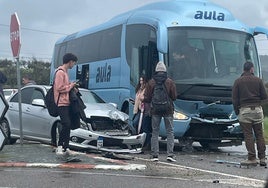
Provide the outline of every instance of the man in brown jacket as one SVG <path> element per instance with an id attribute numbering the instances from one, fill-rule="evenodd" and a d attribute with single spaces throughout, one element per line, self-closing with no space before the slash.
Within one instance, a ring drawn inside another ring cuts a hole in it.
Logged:
<path id="1" fill-rule="evenodd" d="M 160 61 L 157 65 L 153 77 L 148 83 L 145 90 L 144 98 L 144 102 L 146 102 L 151 103 L 155 85 L 156 87 L 156 82 L 160 82 L 164 83 L 170 102 L 170 105 L 163 114 L 155 111 L 151 106 L 151 108 L 150 112 L 152 117 L 152 132 L 151 145 L 152 157 L 152 161 L 158 161 L 159 149 L 159 143 L 158 139 L 159 135 L 160 123 L 163 116 L 165 124 L 166 129 L 167 139 L 167 160 L 171 162 L 175 162 L 176 161 L 175 156 L 173 152 L 174 146 L 174 137 L 173 118 L 174 108 L 173 101 L 175 101 L 177 96 L 176 87 L 175 83 L 169 78 L 167 78 L 167 74 L 166 67 L 164 63 Z"/>
<path id="2" fill-rule="evenodd" d="M 248 153 L 248 159 L 241 162 L 241 165 L 257 165 L 255 148 L 254 135 L 255 135 L 258 153 L 258 157 L 260 160 L 260 166 L 266 166 L 265 156 L 265 152 L 266 148 L 263 133 L 263 111 L 261 105 L 261 101 L 266 99 L 267 97 L 266 91 L 264 86 L 262 80 L 254 75 L 254 67 L 252 62 L 246 62 L 244 65 L 244 71 L 240 78 L 236 80 L 233 86 L 232 94 L 233 104 L 235 112 L 238 116 L 239 123 L 243 131 L 244 135 L 245 142 Z"/>

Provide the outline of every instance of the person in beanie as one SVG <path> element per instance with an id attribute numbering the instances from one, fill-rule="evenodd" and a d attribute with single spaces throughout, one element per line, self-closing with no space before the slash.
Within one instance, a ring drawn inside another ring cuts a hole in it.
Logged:
<path id="1" fill-rule="evenodd" d="M 70 82 L 69 79 L 68 73 L 68 69 L 70 69 L 74 66 L 78 59 L 74 54 L 70 53 L 66 53 L 63 57 L 63 65 L 59 66 L 55 75 L 54 86 L 54 99 L 56 104 L 58 104 L 58 110 L 61 121 L 62 126 L 62 130 L 60 131 L 59 136 L 58 146 L 56 150 L 56 156 L 70 155 L 72 154 L 69 148 L 70 132 L 71 125 L 70 112 L 70 102 L 69 93 L 71 89 L 75 87 L 76 83 L 74 82 Z"/>
<path id="2" fill-rule="evenodd" d="M 153 161 L 158 161 L 159 149 L 159 141 L 158 141 L 160 125 L 161 119 L 164 118 L 165 125 L 167 137 L 167 160 L 171 162 L 175 162 L 176 161 L 175 156 L 173 151 L 174 147 L 174 136 L 173 119 L 174 107 L 173 102 L 171 102 L 169 107 L 168 107 L 164 113 L 159 113 L 155 111 L 151 106 L 151 108 L 150 112 L 152 117 L 152 127 L 151 150 L 152 154 L 151 159 Z M 154 89 L 156 83 L 160 82 L 164 83 L 167 93 L 171 101 L 174 101 L 175 101 L 177 96 L 176 87 L 174 81 L 167 77 L 167 70 L 165 64 L 161 61 L 157 63 L 153 77 L 148 83 L 145 90 L 144 97 L 144 102 L 146 102 L 151 103 L 153 95 Z"/>
<path id="3" fill-rule="evenodd" d="M 241 76 L 236 80 L 235 80 L 232 91 L 232 97 L 233 105 L 236 115 L 238 115 L 238 119 L 243 132 L 246 148 L 248 152 L 248 159 L 241 162 L 241 165 L 257 165 L 255 148 L 254 135 L 255 135 L 258 153 L 258 157 L 260 160 L 260 166 L 266 166 L 265 156 L 265 152 L 266 148 L 265 143 L 263 132 L 263 120 L 264 116 L 261 104 L 261 101 L 267 99 L 267 96 L 265 88 L 261 79 L 255 76 L 254 75 L 254 67 L 252 62 L 246 62 L 244 65 L 244 71 Z"/>

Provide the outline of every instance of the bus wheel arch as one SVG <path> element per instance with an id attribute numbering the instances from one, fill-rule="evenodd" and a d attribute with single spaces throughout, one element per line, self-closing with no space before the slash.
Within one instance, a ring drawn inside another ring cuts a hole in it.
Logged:
<path id="1" fill-rule="evenodd" d="M 129 102 L 127 101 L 125 101 L 122 106 L 121 111 L 127 114 L 129 114 Z"/>

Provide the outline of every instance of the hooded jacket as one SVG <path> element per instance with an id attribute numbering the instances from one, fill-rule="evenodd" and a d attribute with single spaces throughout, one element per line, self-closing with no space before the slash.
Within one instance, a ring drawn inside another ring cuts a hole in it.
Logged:
<path id="1" fill-rule="evenodd" d="M 146 102 L 151 103 L 152 99 L 152 97 L 155 85 L 156 85 L 156 81 L 164 82 L 166 88 L 169 96 L 171 100 L 172 101 L 175 101 L 177 96 L 176 87 L 175 83 L 169 78 L 167 77 L 167 73 L 165 72 L 159 71 L 161 72 L 155 72 L 152 79 L 149 81 L 146 87 L 144 95 L 144 102 Z M 174 111 L 174 105 L 171 101 L 171 105 L 170 107 L 165 114 L 158 114 L 151 109 L 150 113 L 152 114 L 150 115 L 160 115 L 162 116 L 173 115 Z M 157 68 L 156 70 L 158 70 Z"/>

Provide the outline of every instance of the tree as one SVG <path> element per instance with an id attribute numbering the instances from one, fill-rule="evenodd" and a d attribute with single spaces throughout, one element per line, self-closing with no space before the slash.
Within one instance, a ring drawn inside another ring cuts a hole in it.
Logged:
<path id="1" fill-rule="evenodd" d="M 26 74 L 31 76 L 31 77 L 37 84 L 41 84 L 48 85 L 49 83 L 50 67 L 50 63 L 48 62 L 38 61 L 38 60 L 34 58 L 30 61 L 20 61 L 20 68 L 21 74 L 22 76 Z M 1 70 L 7 77 L 8 79 L 4 86 L 4 88 L 17 88 L 17 71 L 16 62 L 14 62 L 10 60 L 4 59 L 5 60 L 0 60 Z"/>

